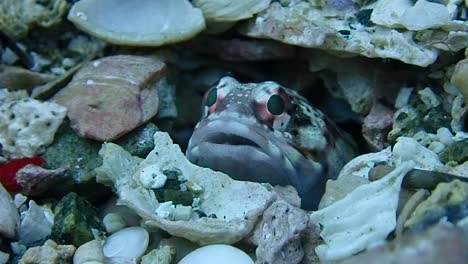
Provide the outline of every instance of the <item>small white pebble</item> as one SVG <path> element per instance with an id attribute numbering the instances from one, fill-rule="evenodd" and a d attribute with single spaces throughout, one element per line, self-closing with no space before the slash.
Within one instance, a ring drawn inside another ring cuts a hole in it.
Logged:
<path id="1" fill-rule="evenodd" d="M 175 208 L 175 207 L 172 202 L 173 201 L 169 201 L 167 202 L 162 203 L 157 207 L 156 211 L 155 211 L 158 216 L 167 219 L 171 219 L 173 215 Z"/>
<path id="2" fill-rule="evenodd" d="M 106 232 L 110 233 L 111 234 L 116 232 L 126 227 L 126 224 L 123 218 L 119 214 L 113 213 L 108 213 L 103 219 L 103 223 L 106 230 Z"/>
<path id="3" fill-rule="evenodd" d="M 445 146 L 444 144 L 438 141 L 433 141 L 428 147 L 428 149 L 432 150 L 435 154 L 439 153 L 444 150 Z"/>
<path id="4" fill-rule="evenodd" d="M 433 108 L 439 106 L 441 103 L 436 94 L 428 87 L 425 88 L 425 89 L 418 91 L 418 94 L 420 98 L 423 102 L 427 108 Z"/>
<path id="5" fill-rule="evenodd" d="M 449 145 L 453 143 L 454 142 L 453 135 L 449 129 L 445 127 L 442 127 L 437 130 L 437 134 L 439 141 L 446 145 Z"/>
<path id="6" fill-rule="evenodd" d="M 178 205 L 175 206 L 175 210 L 173 212 L 173 220 L 176 221 L 182 220 L 183 221 L 187 221 L 191 218 L 192 214 L 192 207 L 190 206 L 186 206 L 178 204 Z"/>
<path id="7" fill-rule="evenodd" d="M 160 188 L 164 186 L 167 180 L 167 176 L 163 174 L 159 171 L 159 167 L 155 165 L 151 165 L 142 169 L 140 172 L 139 178 L 142 185 L 146 188 L 151 189 L 155 189 Z"/>
<path id="8" fill-rule="evenodd" d="M 184 257 L 178 264 L 217 264 L 221 263 L 226 264 L 254 264 L 251 258 L 244 252 L 232 246 L 221 244 L 214 245 L 204 246 L 193 251 Z"/>
<path id="9" fill-rule="evenodd" d="M 20 208 L 27 200 L 28 198 L 22 194 L 20 193 L 19 193 L 14 196 L 14 203 L 16 207 L 16 208 Z"/>
<path id="10" fill-rule="evenodd" d="M 395 101 L 395 108 L 399 109 L 405 106 L 409 103 L 409 99 L 412 93 L 413 89 L 414 88 L 401 88 L 399 92 Z"/>

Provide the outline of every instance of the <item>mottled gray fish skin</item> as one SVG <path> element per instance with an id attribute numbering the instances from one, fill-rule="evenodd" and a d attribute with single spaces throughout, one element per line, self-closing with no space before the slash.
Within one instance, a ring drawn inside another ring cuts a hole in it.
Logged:
<path id="1" fill-rule="evenodd" d="M 291 185 L 295 187 L 302 199 L 302 208 L 310 210 L 316 208 L 324 191 L 326 180 L 336 178 L 343 165 L 355 156 L 355 146 L 348 135 L 339 130 L 323 113 L 313 107 L 295 91 L 270 81 L 259 83 L 241 83 L 230 77 L 224 77 L 206 93 L 202 107 L 202 116 L 189 142 L 186 155 L 192 163 L 223 172 L 238 180 L 261 182 L 267 182 L 273 185 Z"/>

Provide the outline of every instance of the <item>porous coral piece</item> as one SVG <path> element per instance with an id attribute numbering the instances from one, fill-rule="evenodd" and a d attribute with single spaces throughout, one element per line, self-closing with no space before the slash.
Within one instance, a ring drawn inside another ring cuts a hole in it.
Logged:
<path id="1" fill-rule="evenodd" d="M 283 201 L 276 201 L 264 212 L 262 220 L 259 224 L 254 232 L 254 239 L 257 245 L 256 254 L 257 258 L 257 262 L 261 263 L 280 264 L 292 264 L 300 262 L 304 255 L 301 238 L 308 223 L 308 217 L 306 212 Z"/>
<path id="2" fill-rule="evenodd" d="M 161 79 L 166 75 L 166 65 L 160 60 L 141 56 L 125 55 L 116 55 L 93 61 L 82 67 L 74 76 L 71 82 L 51 99 L 68 108 L 68 116 L 71 121 L 71 127 L 82 137 L 105 141 L 113 140 L 123 135 L 147 121 L 157 113 L 159 101 L 158 94 L 158 87 L 166 81 Z"/>
<path id="3" fill-rule="evenodd" d="M 52 143 L 56 131 L 65 117 L 66 113 L 66 108 L 57 104 L 50 102 L 42 102 L 28 98 L 15 100 L 0 104 L 0 146 L 1 144 L 0 154 L 10 158 L 33 157 L 43 152 L 46 146 Z"/>
<path id="4" fill-rule="evenodd" d="M 24 254 L 22 258 L 19 261 L 20 264 L 40 264 L 44 263 L 53 264 L 67 264 L 71 263 L 71 259 L 75 251 L 75 246 L 71 245 L 59 245 L 52 240 L 49 239 L 41 246 L 29 248 Z"/>
<path id="5" fill-rule="evenodd" d="M 363 26 L 359 20 L 351 15 L 345 16 L 327 16 L 326 10 L 315 8 L 309 3 L 305 1 L 292 1 L 284 6 L 277 2 L 271 4 L 266 10 L 259 13 L 256 18 L 251 20 L 241 29 L 242 33 L 252 37 L 273 39 L 290 44 L 310 48 L 314 48 L 358 54 L 372 58 L 393 58 L 407 63 L 425 67 L 431 64 L 436 60 L 438 52 L 418 43 L 413 40 L 413 31 L 402 32 L 381 26 L 375 26 L 369 27 Z"/>

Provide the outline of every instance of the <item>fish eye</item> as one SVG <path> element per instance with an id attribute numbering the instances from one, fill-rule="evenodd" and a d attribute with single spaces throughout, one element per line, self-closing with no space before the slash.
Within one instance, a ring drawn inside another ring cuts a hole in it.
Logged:
<path id="1" fill-rule="evenodd" d="M 281 115 L 285 110 L 285 103 L 282 97 L 276 94 L 272 94 L 274 95 L 271 95 L 267 102 L 267 111 L 273 115 Z"/>
<path id="2" fill-rule="evenodd" d="M 219 90 L 215 87 L 214 86 L 207 94 L 205 104 L 207 107 L 211 107 L 212 106 L 216 103 L 217 97 L 217 90 Z"/>

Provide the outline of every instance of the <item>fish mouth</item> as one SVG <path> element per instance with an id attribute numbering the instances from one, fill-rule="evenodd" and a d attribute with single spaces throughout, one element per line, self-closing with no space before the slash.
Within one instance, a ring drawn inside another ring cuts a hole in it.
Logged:
<path id="1" fill-rule="evenodd" d="M 288 184 L 288 175 L 294 174 L 294 169 L 281 150 L 280 142 L 272 134 L 273 132 L 254 123 L 250 124 L 243 123 L 236 120 L 219 119 L 206 122 L 201 122 L 195 130 L 189 142 L 186 155 L 189 161 L 200 166 L 209 168 L 223 172 L 235 179 L 248 181 L 265 182 L 284 185 Z"/>

